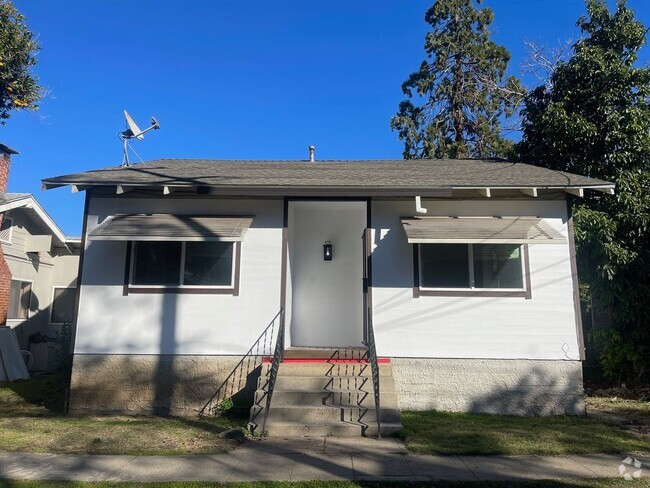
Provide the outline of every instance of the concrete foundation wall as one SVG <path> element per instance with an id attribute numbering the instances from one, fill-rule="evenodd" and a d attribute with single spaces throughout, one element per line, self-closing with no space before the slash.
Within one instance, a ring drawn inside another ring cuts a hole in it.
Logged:
<path id="1" fill-rule="evenodd" d="M 69 407 L 70 414 L 109 413 L 152 414 L 195 416 L 237 365 L 241 358 L 237 356 L 123 355 L 94 355 L 74 354 Z M 257 367 L 241 385 L 239 396 L 253 397 L 259 371 Z"/>
<path id="2" fill-rule="evenodd" d="M 519 415 L 584 415 L 581 362 L 577 361 L 491 360 L 463 359 L 419 359 L 393 358 L 391 362 L 398 405 L 401 410 L 425 410 L 464 411 Z M 73 414 L 107 413 L 195 415 L 238 364 L 240 356 L 146 355 L 96 355 L 74 354 L 69 410 Z M 236 403 L 251 403 L 260 371 L 259 367 L 250 371 L 246 379 L 236 386 Z"/>
<path id="3" fill-rule="evenodd" d="M 580 361 L 500 360 L 472 359 L 428 359 L 392 358 L 392 362 L 399 407 L 403 410 L 425 410 L 462 411 L 518 415 L 584 415 L 582 370 Z"/>

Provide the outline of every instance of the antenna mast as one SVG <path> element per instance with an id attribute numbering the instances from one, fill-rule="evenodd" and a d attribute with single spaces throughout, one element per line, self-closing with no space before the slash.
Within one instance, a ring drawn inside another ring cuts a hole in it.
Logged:
<path id="1" fill-rule="evenodd" d="M 129 140 L 134 139 L 143 140 L 145 133 L 151 130 L 156 130 L 160 129 L 160 125 L 152 115 L 151 120 L 151 126 L 142 131 L 130 116 L 126 110 L 123 111 L 126 119 L 127 129 L 124 131 L 118 134 L 123 143 L 123 158 L 122 167 L 128 167 L 131 165 L 129 159 L 128 150 Z"/>

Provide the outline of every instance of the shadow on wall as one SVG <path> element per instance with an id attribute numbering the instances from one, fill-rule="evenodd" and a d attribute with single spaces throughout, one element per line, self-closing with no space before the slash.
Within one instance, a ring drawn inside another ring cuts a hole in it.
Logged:
<path id="1" fill-rule="evenodd" d="M 538 367 L 533 367 L 530 372 L 509 385 L 506 379 L 501 385 L 495 382 L 488 391 L 480 395 L 472 395 L 468 407 L 468 412 L 524 416 L 541 416 L 562 415 L 585 416 L 584 392 L 582 386 L 582 377 L 580 368 L 576 368 L 572 371 L 565 371 L 561 374 L 556 373 L 553 377 L 546 371 Z"/>
<path id="2" fill-rule="evenodd" d="M 63 324 L 51 324 L 52 302 L 46 308 L 41 308 L 42 301 L 38 294 L 32 289 L 29 294 L 22 295 L 20 305 L 23 310 L 29 310 L 29 317 L 21 322 L 15 323 L 12 319 L 8 319 L 8 323 L 15 332 L 17 338 L 21 349 L 29 351 L 34 348 L 29 347 L 33 344 L 41 343 L 41 344 L 58 342 L 62 332 Z M 46 361 L 40 361 L 40 363 L 47 362 L 49 366 L 46 370 L 56 369 L 59 365 L 52 362 L 54 358 L 50 358 Z M 75 280 L 67 284 L 66 288 L 75 287 L 77 282 Z M 39 354 L 35 351 L 32 351 L 33 354 Z"/>
<path id="3" fill-rule="evenodd" d="M 105 412 L 151 413 L 157 415 L 171 415 L 179 413 L 186 415 L 196 414 L 237 365 L 242 356 L 178 355 L 179 294 L 174 293 L 164 293 L 160 301 L 159 338 L 156 349 L 160 354 L 140 355 L 136 348 L 132 346 L 133 354 L 111 354 L 110 344 L 105 345 L 103 354 L 75 354 L 70 408 L 75 413 Z M 252 404 L 260 369 L 248 372 L 240 390 L 233 392 L 232 400 L 235 406 L 247 411 Z M 90 280 L 84 277 L 83 285 L 124 285 L 123 264 L 121 269 L 106 273 L 92 273 Z M 192 221 L 196 231 L 203 233 L 210 231 L 199 223 Z M 126 243 L 112 248 L 115 252 L 126 254 Z M 212 313 L 212 321 L 223 328 L 229 324 L 218 324 L 218 313 Z M 261 225 L 255 219 L 252 227 Z M 93 242 L 89 240 L 89 247 L 94 246 Z"/>
<path id="4" fill-rule="evenodd" d="M 175 365 L 174 355 L 171 362 L 165 363 L 159 355 L 153 377 L 155 394 L 153 399 L 152 412 L 157 415 L 170 415 L 172 404 L 172 400 L 176 386 L 179 382 Z M 177 294 L 164 294 L 162 303 L 161 322 L 160 351 L 170 351 L 172 355 L 176 350 L 176 326 L 177 304 Z"/>

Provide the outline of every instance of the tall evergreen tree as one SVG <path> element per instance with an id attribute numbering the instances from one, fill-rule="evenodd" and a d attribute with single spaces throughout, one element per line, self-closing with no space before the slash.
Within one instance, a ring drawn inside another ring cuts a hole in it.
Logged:
<path id="1" fill-rule="evenodd" d="M 19 13 L 11 2 L 4 0 L 0 0 L 0 124 L 4 125 L 10 116 L 12 110 L 36 110 L 39 106 L 35 103 L 41 98 L 41 91 L 37 77 L 33 74 L 32 69 L 36 62 L 35 54 L 41 49 L 27 26 L 23 15 Z"/>
<path id="2" fill-rule="evenodd" d="M 528 94 L 523 111 L 523 135 L 517 149 L 522 161 L 559 170 L 569 171 L 616 182 L 617 195 L 588 194 L 584 200 L 576 202 L 574 210 L 580 280 L 589 285 L 591 294 L 611 312 L 612 327 L 591 334 L 599 351 L 601 365 L 608 377 L 633 379 L 646 372 L 650 356 L 650 212 L 650 68 L 636 66 L 639 51 L 646 42 L 646 28 L 639 22 L 624 0 L 620 0 L 614 13 L 610 12 L 604 0 L 587 0 L 587 15 L 580 18 L 577 24 L 586 36 L 574 45 L 572 58 L 556 68 L 548 85 L 539 87 Z"/>
<path id="3" fill-rule="evenodd" d="M 518 106 L 524 91 L 518 79 L 504 76 L 511 56 L 506 48 L 495 43 L 490 38 L 489 28 L 495 16 L 490 8 L 477 9 L 473 0 L 436 0 L 426 13 L 425 20 L 433 29 L 427 34 L 424 47 L 428 58 L 402 85 L 402 91 L 410 98 L 400 103 L 398 113 L 392 118 L 391 128 L 397 131 L 404 144 L 404 158 L 456 158 L 506 156 L 513 144 L 502 136 L 502 125 L 505 117 L 511 116 Z M 483 0 L 475 0 L 479 5 Z"/>

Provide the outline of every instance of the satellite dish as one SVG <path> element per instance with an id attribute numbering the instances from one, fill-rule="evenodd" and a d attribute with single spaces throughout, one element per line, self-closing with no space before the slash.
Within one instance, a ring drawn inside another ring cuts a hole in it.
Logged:
<path id="1" fill-rule="evenodd" d="M 125 109 L 124 113 L 129 131 L 131 132 L 131 137 L 135 137 L 139 140 L 143 140 L 144 136 L 139 128 L 135 122 L 131 117 Z"/>
<path id="2" fill-rule="evenodd" d="M 151 126 L 143 130 L 140 129 L 125 109 L 124 111 L 127 128 L 125 131 L 119 133 L 119 137 L 122 138 L 124 155 L 122 166 L 130 166 L 130 163 L 128 155 L 128 148 L 129 140 L 134 139 L 143 140 L 145 133 L 151 130 L 157 130 L 161 128 L 157 120 L 152 115 L 151 120 Z"/>

